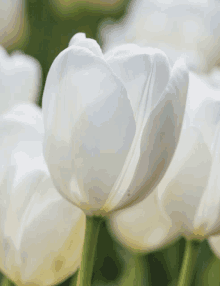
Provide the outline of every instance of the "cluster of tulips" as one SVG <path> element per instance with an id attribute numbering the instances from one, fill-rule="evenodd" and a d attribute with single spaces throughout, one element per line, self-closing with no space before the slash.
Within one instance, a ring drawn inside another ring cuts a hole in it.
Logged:
<path id="1" fill-rule="evenodd" d="M 154 250 L 172 242 L 182 235 L 187 239 L 186 253 L 177 286 L 189 286 L 193 256 L 200 241 L 208 238 L 211 246 L 216 255 L 220 255 L 220 180 L 218 173 L 220 165 L 220 98 L 219 90 L 212 87 L 207 78 L 202 78 L 187 69 L 183 59 L 178 59 L 172 68 L 165 53 L 157 49 L 140 47 L 134 44 L 119 45 L 105 54 L 95 40 L 86 38 L 84 34 L 78 32 L 71 40 L 68 47 L 57 56 L 49 71 L 43 93 L 42 110 L 35 103 L 40 84 L 40 68 L 36 60 L 20 53 L 15 53 L 9 56 L 3 48 L 0 50 L 1 80 L 0 125 L 1 133 L 0 156 L 1 160 L 0 185 L 0 270 L 17 285 L 54 285 L 67 278 L 79 268 L 77 286 L 90 286 L 98 233 L 104 217 L 108 219 L 112 232 L 121 242 L 132 250 L 142 252 Z"/>

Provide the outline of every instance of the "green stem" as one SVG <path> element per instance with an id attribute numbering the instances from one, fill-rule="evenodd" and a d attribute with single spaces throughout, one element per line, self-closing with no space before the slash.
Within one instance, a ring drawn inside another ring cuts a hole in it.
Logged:
<path id="1" fill-rule="evenodd" d="M 101 224 L 103 222 L 103 218 L 101 217 L 94 217 L 96 216 L 91 217 L 87 216 L 86 219 L 86 229 L 84 243 L 82 255 L 81 263 L 77 279 L 77 286 L 91 286 L 91 282 L 93 271 L 94 261 L 98 236 Z"/>
<path id="2" fill-rule="evenodd" d="M 13 286 L 14 284 L 5 276 L 4 276 L 1 281 L 1 286 Z"/>
<path id="3" fill-rule="evenodd" d="M 194 270 L 197 258 L 200 245 L 200 242 L 192 240 L 187 240 L 186 243 L 185 249 L 184 256 L 181 268 L 178 282 L 177 286 L 190 286 L 192 281 L 193 275 Z"/>
<path id="4" fill-rule="evenodd" d="M 149 266 L 147 262 L 145 257 L 140 255 L 134 254 L 131 253 L 130 257 L 126 257 L 126 267 L 123 273 L 121 278 L 117 284 L 117 285 L 124 286 L 146 286 L 151 285 L 150 280 L 150 272 L 148 266 Z M 146 273 L 147 270 L 147 275 Z"/>

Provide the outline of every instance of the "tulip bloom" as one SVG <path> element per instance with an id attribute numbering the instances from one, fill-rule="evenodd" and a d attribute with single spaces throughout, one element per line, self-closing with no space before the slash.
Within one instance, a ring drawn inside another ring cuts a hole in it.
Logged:
<path id="1" fill-rule="evenodd" d="M 197 239 L 202 240 L 216 234 L 220 233 L 219 201 L 220 203 L 218 171 L 220 164 L 219 150 L 220 146 L 220 123 L 219 119 L 220 109 L 219 90 L 213 89 L 196 75 L 190 74 L 189 88 L 185 119 L 178 146 L 171 163 L 165 175 L 157 187 L 149 197 L 139 204 L 129 209 L 116 213 L 112 216 L 110 224 L 113 231 L 122 243 L 139 251 L 149 251 L 163 246 L 182 235 L 189 239 Z M 218 237 L 209 238 L 215 253 L 220 252 L 219 241 Z"/>
<path id="2" fill-rule="evenodd" d="M 22 102 L 35 102 L 39 94 L 39 90 L 41 82 L 41 69 L 39 64 L 37 60 L 18 51 L 8 55 L 6 51 L 3 47 L 0 47 L 0 88 L 1 92 L 0 99 L 0 115 L 6 112 L 15 105 Z"/>
<path id="3" fill-rule="evenodd" d="M 88 215 L 105 215 L 110 212 L 130 206 L 139 201 L 149 194 L 160 181 L 170 162 L 177 144 L 183 120 L 188 84 L 188 73 L 182 61 L 177 61 L 172 70 L 165 54 L 155 49 L 144 49 L 134 45 L 127 45 L 121 46 L 104 55 L 96 41 L 87 38 L 82 34 L 77 34 L 72 39 L 69 47 L 59 54 L 52 65 L 47 78 L 43 98 L 43 109 L 45 128 L 44 155 L 53 180 L 60 193 L 71 202 L 81 208 Z"/>
<path id="4" fill-rule="evenodd" d="M 18 43 L 21 44 L 21 41 L 24 41 L 24 39 L 27 35 L 27 20 L 25 8 L 25 2 L 22 0 L 0 0 L 0 44 L 2 44 L 5 46 L 17 45 Z"/>
<path id="5" fill-rule="evenodd" d="M 119 21 L 109 21 L 109 19 L 103 21 L 100 26 L 100 35 L 104 46 L 104 50 L 108 50 L 114 46 L 126 43 L 135 43 L 144 46 L 158 47 L 165 52 L 174 63 L 182 53 L 185 57 L 187 64 L 195 70 L 204 72 L 211 69 L 220 62 L 219 53 L 219 48 L 216 44 L 219 38 L 219 29 L 220 9 L 215 0 L 194 1 L 182 0 L 177 2 L 173 1 L 149 0 L 131 0 L 126 10 L 125 16 Z"/>
<path id="6" fill-rule="evenodd" d="M 43 157 L 42 142 L 43 136 L 43 126 L 41 110 L 36 106 L 28 104 L 23 104 L 15 107 L 1 117 L 0 124 L 1 139 L 0 150 L 1 167 L 0 178 L 1 185 L 0 198 L 0 270 L 18 285 L 55 285 L 75 272 L 80 263 L 81 254 L 85 228 L 85 216 L 82 211 L 68 202 L 57 192 L 49 175 L 46 164 Z"/>

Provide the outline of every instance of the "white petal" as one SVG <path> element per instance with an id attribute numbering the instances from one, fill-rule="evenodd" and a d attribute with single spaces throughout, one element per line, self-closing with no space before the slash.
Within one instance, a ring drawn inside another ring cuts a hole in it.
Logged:
<path id="1" fill-rule="evenodd" d="M 212 166 L 209 179 L 208 184 L 201 199 L 199 207 L 197 211 L 194 224 L 195 232 L 199 234 L 204 236 L 214 234 L 220 234 L 220 191 L 219 193 L 220 185 L 219 169 L 220 163 L 220 153 L 219 149 L 220 145 L 220 124 L 217 132 L 218 135 L 215 141 L 213 149 L 213 159 Z"/>
<path id="2" fill-rule="evenodd" d="M 212 250 L 219 259 L 220 257 L 220 236 L 210 236 L 208 240 L 211 248 Z"/>
<path id="3" fill-rule="evenodd" d="M 35 167 L 42 162 L 43 158 L 42 142 L 43 140 L 43 124 L 42 115 L 40 109 L 36 106 L 29 104 L 23 104 L 15 107 L 3 116 L 1 117 L 0 124 L 0 134 L 1 132 L 0 143 L 1 146 L 0 151 L 0 158 L 1 162 L 0 171 L 0 182 L 2 176 L 7 168 L 7 166 L 15 166 L 22 156 L 22 165 L 25 170 L 30 170 L 27 162 L 35 162 Z"/>
<path id="4" fill-rule="evenodd" d="M 137 123 L 140 119 L 139 116 L 143 116 L 141 109 L 145 109 L 144 116 L 147 116 L 146 108 L 150 112 L 158 102 L 169 80 L 170 74 L 170 66 L 167 58 L 165 54 L 159 50 L 149 48 L 145 49 L 133 44 L 126 45 L 120 46 L 105 55 L 106 60 L 116 74 L 123 82 L 128 92 L 128 96 L 130 100 L 135 116 Z"/>
<path id="5" fill-rule="evenodd" d="M 187 102 L 189 106 L 188 107 L 187 112 L 191 114 L 190 118 L 192 119 L 195 118 L 195 111 L 202 103 L 204 101 L 207 99 L 211 100 L 219 100 L 219 90 L 212 88 L 211 85 L 207 84 L 204 79 L 200 76 L 190 71 L 189 76 L 189 81 L 188 98 Z"/>
<path id="6" fill-rule="evenodd" d="M 77 33 L 77 34 L 73 36 L 69 43 L 69 46 L 77 46 L 83 48 L 85 48 L 92 52 L 95 55 L 99 57 L 103 58 L 103 54 L 101 49 L 97 42 L 94 40 L 89 38 L 87 39 L 85 34 L 83 33 Z"/>
<path id="7" fill-rule="evenodd" d="M 124 87 L 120 80 L 115 76 L 107 65 L 102 59 L 95 56 L 88 50 L 72 46 L 59 55 L 53 64 L 49 72 L 43 98 L 43 109 L 46 133 L 45 140 L 45 156 L 51 173 L 58 189 L 70 200 L 74 203 L 79 205 L 85 210 L 93 211 L 100 208 L 108 195 L 116 178 L 120 172 L 134 136 L 135 126 L 132 109 Z"/>
<path id="8" fill-rule="evenodd" d="M 186 111 L 188 117 L 191 125 L 195 126 L 200 129 L 203 135 L 204 139 L 211 151 L 212 148 L 212 143 L 215 137 L 216 129 L 220 119 L 220 105 L 219 90 L 213 88 L 209 85 L 200 77 L 190 72 L 190 76 L 188 96 Z"/>
<path id="9" fill-rule="evenodd" d="M 55 284 L 75 272 L 80 262 L 85 226 L 85 216 L 81 210 L 73 206 L 60 196 L 54 187 L 51 180 L 44 172 L 35 170 L 34 172 L 27 174 L 21 182 L 17 181 L 13 175 L 9 181 L 14 183 L 5 189 L 0 189 L 7 192 L 7 197 L 1 193 L 1 229 L 0 236 L 2 240 L 3 250 L 1 269 L 18 285 L 23 285 L 27 283 L 32 283 L 35 285 L 50 285 Z"/>
<path id="10" fill-rule="evenodd" d="M 107 209 L 119 208 L 124 207 L 137 202 L 153 190 L 161 179 L 169 165 L 177 145 L 182 124 L 185 107 L 188 83 L 188 75 L 183 64 L 179 60 L 173 69 L 169 83 L 161 97 L 160 100 L 148 117 L 144 117 L 140 125 L 138 123 L 136 134 L 130 151 L 122 171 L 114 187 L 114 192 L 111 193 L 111 196 L 104 207 Z"/>
<path id="11" fill-rule="evenodd" d="M 37 107 L 31 106 L 24 104 L 16 107 L 2 117 L 0 122 L 1 142 L 0 156 L 1 164 L 1 176 L 0 207 L 1 211 L 0 224 L 0 267 L 3 272 L 18 285 L 30 284 L 39 285 L 50 285 L 55 284 L 73 273 L 79 265 L 84 234 L 85 224 L 85 217 L 81 210 L 73 206 L 60 196 L 53 185 L 52 181 L 49 177 L 47 167 L 43 157 L 42 144 L 42 129 L 37 124 L 42 122 L 41 114 Z"/>
<path id="12" fill-rule="evenodd" d="M 198 209 L 200 201 L 207 184 L 210 170 L 211 168 L 211 155 L 200 132 L 194 128 L 188 128 L 182 131 L 179 143 L 177 149 L 170 165 L 163 179 L 157 187 L 161 205 L 164 210 L 171 219 L 173 224 L 182 231 L 183 234 L 189 237 L 193 236 L 194 228 L 193 223 L 197 208 Z"/>
<path id="13" fill-rule="evenodd" d="M 172 222 L 166 214 L 163 214 L 159 207 L 157 194 L 156 189 L 142 202 L 124 210 L 114 213 L 110 218 L 110 224 L 112 231 L 123 244 L 132 248 L 132 250 L 145 251 L 151 251 L 159 248 L 167 244 L 175 239 L 178 235 L 179 229 L 175 229 L 175 225 L 172 225 Z"/>
<path id="14" fill-rule="evenodd" d="M 10 121 L 15 121 L 21 124 L 27 125 L 30 126 L 38 132 L 38 133 L 43 135 L 44 131 L 42 112 L 41 108 L 34 104 L 22 103 L 24 104 L 20 104 L 16 105 L 1 117 L 1 119 L 9 122 Z"/>
<path id="15" fill-rule="evenodd" d="M 197 108 L 199 109 L 195 111 L 195 116 L 191 124 L 195 126 L 200 129 L 202 133 L 205 141 L 211 152 L 212 152 L 213 146 L 213 141 L 215 140 L 217 129 L 218 124 L 220 121 L 220 100 L 216 101 L 211 99 L 207 99 Z"/>
<path id="16" fill-rule="evenodd" d="M 9 56 L 7 52 L 3 46 L 0 46 L 0 57 L 1 63 L 2 63 L 8 60 Z"/>
<path id="17" fill-rule="evenodd" d="M 79 265 L 84 237 L 85 225 L 85 216 L 81 210 L 69 203 L 58 194 L 54 187 L 50 178 L 40 173 L 34 172 L 14 187 L 14 193 L 11 197 L 4 228 L 6 241 L 9 245 L 9 250 L 6 256 L 6 270 L 11 268 L 15 263 L 18 269 L 18 273 L 9 273 L 9 277 L 12 278 L 17 285 L 23 285 L 27 283 L 38 285 L 54 285 L 74 273 Z M 15 262 L 13 259 L 13 252 L 15 252 Z"/>
<path id="18" fill-rule="evenodd" d="M 0 82 L 1 95 L 0 114 L 5 112 L 16 104 L 23 102 L 35 102 L 37 99 L 40 87 L 41 82 L 41 69 L 39 63 L 33 58 L 29 56 L 16 52 L 10 56 L 4 57 L 4 61 L 2 63 L 1 61 Z"/>

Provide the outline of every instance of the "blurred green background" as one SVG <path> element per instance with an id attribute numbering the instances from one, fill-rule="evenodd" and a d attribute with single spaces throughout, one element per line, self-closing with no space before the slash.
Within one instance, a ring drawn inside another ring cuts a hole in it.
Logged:
<path id="1" fill-rule="evenodd" d="M 24 37 L 23 41 L 6 48 L 10 52 L 18 48 L 37 59 L 40 63 L 42 68 L 42 84 L 41 95 L 39 99 L 39 104 L 41 107 L 42 96 L 42 92 L 48 71 L 54 59 L 61 51 L 67 47 L 69 41 L 74 34 L 78 32 L 82 32 L 86 33 L 87 37 L 94 38 L 101 44 L 98 38 L 97 28 L 101 21 L 109 17 L 116 19 L 122 17 L 128 4 L 129 0 L 120 1 L 120 3 L 102 8 L 100 4 L 87 3 L 83 1 L 74 2 L 72 6 L 66 8 L 62 12 L 59 7 L 55 7 L 52 0 L 27 0 L 25 10 L 28 24 L 27 31 L 27 37 Z M 167 285 L 172 286 L 176 285 L 176 280 L 178 276 L 182 261 L 186 241 L 182 238 L 170 246 L 155 252 L 143 255 L 140 260 L 112 238 L 108 231 L 106 222 L 102 228 L 99 237 L 93 277 L 93 285 L 99 286 L 103 285 L 118 285 L 119 282 L 124 281 L 124 285 L 142 286 L 147 285 L 163 286 Z M 193 282 L 193 285 L 198 285 L 202 286 L 209 285 L 215 286 L 220 285 L 220 260 L 215 257 L 212 253 L 207 242 L 205 240 L 201 245 Z M 75 275 L 59 285 L 73 285 L 73 280 L 76 276 Z M 138 274 L 141 278 L 137 279 Z"/>

